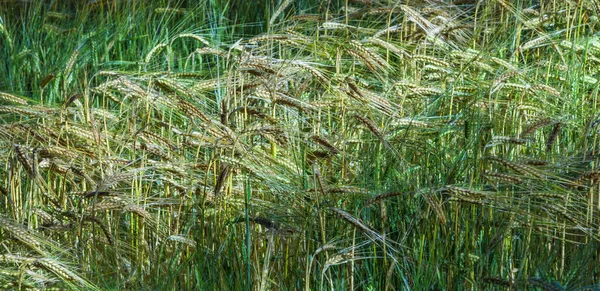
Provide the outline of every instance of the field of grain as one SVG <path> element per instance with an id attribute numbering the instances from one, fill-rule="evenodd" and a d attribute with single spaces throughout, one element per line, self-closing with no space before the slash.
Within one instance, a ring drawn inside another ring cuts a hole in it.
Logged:
<path id="1" fill-rule="evenodd" d="M 0 288 L 7 290 L 595 290 L 600 288 L 600 122 L 598 68 L 600 64 L 600 3 L 594 0 L 374 1 L 260 1 L 252 5 L 242 0 L 169 1 L 101 0 L 97 1 L 35 2 L 9 0 L 0 2 L 0 256 Z"/>

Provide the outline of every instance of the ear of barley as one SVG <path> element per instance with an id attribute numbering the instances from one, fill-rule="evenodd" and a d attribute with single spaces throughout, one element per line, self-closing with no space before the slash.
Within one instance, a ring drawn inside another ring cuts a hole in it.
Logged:
<path id="1" fill-rule="evenodd" d="M 543 118 L 528 125 L 524 131 L 520 134 L 521 138 L 525 137 L 529 135 L 538 129 L 552 124 L 556 122 L 549 118 Z"/>
<path id="2" fill-rule="evenodd" d="M 139 133 L 139 136 L 147 142 L 151 143 L 155 143 L 159 145 L 164 148 L 168 148 L 172 150 L 173 150 L 177 147 L 174 145 L 168 140 L 157 135 L 157 134 L 147 131 L 143 131 Z"/>
<path id="3" fill-rule="evenodd" d="M 309 105 L 298 100 L 282 94 L 277 94 L 277 96 L 273 101 L 274 104 L 280 104 L 291 107 L 295 108 L 302 112 L 308 112 L 310 108 L 311 109 L 315 109 L 311 107 L 313 106 L 306 106 Z"/>
<path id="4" fill-rule="evenodd" d="M 9 233 L 19 241 L 33 250 L 40 254 L 45 255 L 46 251 L 43 248 L 43 242 L 35 235 L 34 235 L 27 230 L 9 220 L 9 219 L 0 216 L 0 228 L 1 228 Z"/>
<path id="5" fill-rule="evenodd" d="M 331 154 L 335 155 L 339 153 L 339 150 L 334 146 L 326 140 L 319 136 L 315 135 L 310 138 L 314 141 L 331 152 Z"/>
<path id="6" fill-rule="evenodd" d="M 549 152 L 552 148 L 553 145 L 557 138 L 561 128 L 561 122 L 557 122 L 553 127 L 553 128 L 548 137 L 546 144 L 546 151 Z"/>
<path id="7" fill-rule="evenodd" d="M 31 108 L 20 107 L 12 106 L 0 106 L 0 113 L 10 113 L 19 115 L 23 115 L 28 116 L 26 115 L 37 116 L 42 115 L 38 112 L 33 111 Z"/>
<path id="8" fill-rule="evenodd" d="M 496 157 L 488 157 L 489 160 L 497 162 L 508 168 L 509 168 L 518 173 L 524 175 L 528 175 L 533 176 L 537 178 L 542 179 L 544 178 L 543 172 L 535 168 L 528 165 L 524 164 L 515 163 L 511 161 Z"/>
<path id="9" fill-rule="evenodd" d="M 512 175 L 495 172 L 487 172 L 483 175 L 488 179 L 490 179 L 498 182 L 509 183 L 519 184 L 523 183 L 523 180 L 517 177 Z"/>
<path id="10" fill-rule="evenodd" d="M 195 106 L 189 102 L 180 98 L 179 97 L 176 103 L 176 104 L 178 108 L 192 118 L 199 118 L 205 122 L 210 122 L 210 119 L 199 109 Z"/>
<path id="11" fill-rule="evenodd" d="M 552 41 L 549 35 L 545 34 L 541 36 L 526 42 L 527 43 L 522 44 L 519 48 L 520 51 L 524 51 L 529 49 L 536 48 L 548 45 L 553 42 Z"/>
<path id="12" fill-rule="evenodd" d="M 198 82 L 195 82 L 193 86 L 192 87 L 194 91 L 199 92 L 205 91 L 212 90 L 216 89 L 217 87 L 222 81 L 221 81 L 217 79 L 209 79 L 211 80 L 206 80 Z"/>
<path id="13" fill-rule="evenodd" d="M 352 29 L 356 29 L 358 28 L 354 26 L 341 23 L 333 22 L 324 22 L 321 26 L 322 29 L 329 30 L 341 30 Z"/>
<path id="14" fill-rule="evenodd" d="M 433 24 L 417 11 L 412 8 L 411 6 L 407 5 L 399 5 L 399 7 L 406 15 L 409 19 L 415 23 L 427 34 L 429 34 L 432 30 Z"/>
<path id="15" fill-rule="evenodd" d="M 439 222 L 443 228 L 446 224 L 447 220 L 442 207 L 441 203 L 438 198 L 434 193 L 430 193 L 426 195 L 424 195 L 424 196 L 426 200 L 429 205 L 434 211 L 435 212 Z"/>
<path id="16" fill-rule="evenodd" d="M 558 44 L 564 48 L 577 52 L 581 52 L 581 51 L 585 50 L 585 47 L 579 44 L 574 43 L 567 40 L 563 40 Z"/>
<path id="17" fill-rule="evenodd" d="M 366 66 L 369 70 L 374 71 L 378 68 L 377 67 L 367 59 L 366 59 L 356 51 L 352 49 L 348 48 L 346 48 L 345 51 L 350 55 L 356 58 L 357 59 L 361 60 L 361 63 Z"/>
<path id="18" fill-rule="evenodd" d="M 363 58 L 367 61 L 370 61 L 376 64 L 381 69 L 389 70 L 391 67 L 388 62 L 376 53 L 362 44 L 361 42 L 354 40 L 350 40 L 350 44 L 358 53 Z"/>
<path id="19" fill-rule="evenodd" d="M 531 93 L 531 86 L 527 84 L 523 85 L 525 84 L 513 83 L 507 82 L 502 84 L 502 88 L 505 88 L 512 89 L 515 91 L 525 93 Z"/>
<path id="20" fill-rule="evenodd" d="M 269 26 L 272 26 L 281 13 L 294 1 L 292 0 L 284 0 L 279 6 L 277 10 L 275 12 L 271 17 L 269 21 Z"/>
<path id="21" fill-rule="evenodd" d="M 225 184 L 227 179 L 231 173 L 231 165 L 227 163 L 223 163 L 215 184 L 214 193 L 215 196 L 219 196 L 223 187 Z"/>
<path id="22" fill-rule="evenodd" d="M 491 73 L 495 73 L 496 71 L 494 68 L 486 63 L 479 61 L 474 61 L 473 64 L 476 67 L 487 72 Z"/>
<path id="23" fill-rule="evenodd" d="M 182 235 L 172 235 L 166 238 L 168 240 L 181 243 L 189 246 L 193 248 L 195 248 L 197 243 L 193 240 L 186 237 Z"/>
<path id="24" fill-rule="evenodd" d="M 412 59 L 423 62 L 427 62 L 435 65 L 441 67 L 446 68 L 450 68 L 450 64 L 444 61 L 434 57 L 427 55 L 412 55 Z"/>
<path id="25" fill-rule="evenodd" d="M 238 71 L 245 72 L 247 72 L 251 74 L 256 76 L 271 75 L 277 75 L 277 71 L 265 64 L 256 62 L 246 62 L 241 65 L 238 69 Z"/>
<path id="26" fill-rule="evenodd" d="M 54 259 L 48 258 L 41 258 L 36 260 L 36 263 L 40 266 L 56 275 L 67 282 L 76 284 L 88 290 L 101 290 L 95 286 L 91 283 L 81 277 L 61 263 Z"/>
<path id="27" fill-rule="evenodd" d="M 381 140 L 385 139 L 384 138 L 383 135 L 377 127 L 374 122 L 358 114 L 355 114 L 354 117 L 358 120 L 364 125 L 377 137 Z"/>
<path id="28" fill-rule="evenodd" d="M 411 56 L 404 50 L 388 42 L 387 42 L 375 37 L 372 37 L 367 39 L 368 42 L 372 43 L 392 52 L 392 53 L 396 54 L 399 58 L 410 58 Z"/>
<path id="29" fill-rule="evenodd" d="M 329 84 L 329 80 L 318 70 L 312 66 L 307 63 L 299 61 L 294 61 L 290 62 L 290 65 L 299 67 L 300 68 L 309 72 L 315 78 L 321 82 L 321 84 L 325 85 Z"/>
<path id="30" fill-rule="evenodd" d="M 498 87 L 509 79 L 515 76 L 517 76 L 521 74 L 520 72 L 516 70 L 511 70 L 513 71 L 509 71 L 499 76 L 495 79 L 494 80 L 490 88 L 491 88 L 490 92 L 494 92 L 501 87 Z"/>
<path id="31" fill-rule="evenodd" d="M 35 177 L 35 167 L 33 164 L 33 160 L 22 146 L 18 145 L 15 145 L 15 150 L 17 159 L 21 164 L 25 170 L 31 177 Z"/>
<path id="32" fill-rule="evenodd" d="M 317 14 L 298 14 L 300 15 L 295 15 L 291 16 L 290 20 L 295 21 L 306 21 L 317 22 L 322 20 L 323 18 L 321 15 Z"/>
<path id="33" fill-rule="evenodd" d="M 410 92 L 415 95 L 425 96 L 438 95 L 442 93 L 443 92 L 442 90 L 438 88 L 428 87 L 418 87 L 410 89 Z"/>
<path id="34" fill-rule="evenodd" d="M 544 92 L 549 94 L 555 97 L 560 97 L 561 95 L 560 91 L 550 86 L 543 84 L 537 84 L 532 86 L 532 89 L 538 91 Z"/>
<path id="35" fill-rule="evenodd" d="M 441 189 L 443 191 L 448 191 L 453 194 L 460 196 L 479 199 L 484 198 L 489 194 L 486 192 L 475 190 L 468 188 L 460 187 L 452 185 L 448 186 Z"/>
<path id="36" fill-rule="evenodd" d="M 70 57 L 65 66 L 64 75 L 66 77 L 68 77 L 70 74 L 72 70 L 76 60 L 79 55 L 79 50 L 75 50 L 71 56 Z"/>
<path id="37" fill-rule="evenodd" d="M 191 38 L 196 40 L 200 42 L 206 46 L 210 46 L 210 44 L 207 40 L 200 36 L 196 34 L 188 33 L 183 33 L 174 37 L 172 41 L 171 42 L 171 46 L 175 40 L 181 38 Z"/>
<path id="38" fill-rule="evenodd" d="M 388 34 L 392 34 L 402 29 L 402 26 L 398 25 L 393 25 L 378 31 L 371 37 L 374 38 L 379 38 L 385 35 L 386 37 L 387 35 Z"/>
<path id="39" fill-rule="evenodd" d="M 511 64 L 511 63 L 507 61 L 496 57 L 492 57 L 490 60 L 494 63 L 504 67 L 505 68 L 509 70 L 514 71 L 515 71 L 519 69 L 515 66 L 517 65 Z"/>
<path id="40" fill-rule="evenodd" d="M 398 112 L 401 109 L 386 99 L 379 96 L 376 93 L 366 90 L 363 93 L 363 97 L 370 103 L 371 107 L 379 111 L 384 113 L 389 116 L 392 116 Z"/>
<path id="41" fill-rule="evenodd" d="M 468 62 L 472 62 L 480 59 L 484 57 L 478 52 L 473 52 L 470 50 L 453 50 L 450 52 L 450 56 L 453 61 L 453 62 L 458 63 L 464 64 Z"/>
<path id="42" fill-rule="evenodd" d="M 409 118 L 403 118 L 401 119 L 396 119 L 392 121 L 392 125 L 395 126 L 406 126 L 420 128 L 427 128 L 431 127 L 431 125 L 425 122 L 419 121 Z"/>
<path id="43" fill-rule="evenodd" d="M 145 61 L 146 64 L 150 63 L 150 62 L 155 54 L 156 54 L 165 48 L 169 47 L 168 46 L 168 44 L 163 43 L 157 45 L 150 50 L 146 56 L 144 61 Z"/>
<path id="44" fill-rule="evenodd" d="M 13 103 L 19 104 L 22 105 L 28 105 L 28 101 L 25 98 L 17 96 L 17 95 L 10 94 L 8 93 L 0 92 L 0 99 Z"/>
<path id="45" fill-rule="evenodd" d="M 360 231 L 368 237 L 373 240 L 377 241 L 381 243 L 385 243 L 383 239 L 383 236 L 373 230 L 362 222 L 361 220 L 354 217 L 348 213 L 343 210 L 338 208 L 330 207 L 329 210 L 333 212 L 336 216 L 344 220 Z M 387 246 L 390 248 L 395 251 L 392 246 Z"/>

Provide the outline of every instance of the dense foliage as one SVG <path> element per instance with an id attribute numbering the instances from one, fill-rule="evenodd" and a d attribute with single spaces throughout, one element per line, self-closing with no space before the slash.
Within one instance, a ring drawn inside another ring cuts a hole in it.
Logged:
<path id="1" fill-rule="evenodd" d="M 260 289 L 477 290 L 500 289 L 582 290 L 600 288 L 600 162 L 599 67 L 600 63 L 599 8 L 597 1 L 433 1 L 258 1 L 211 1 L 189 2 L 100 0 L 74 3 L 13 1 L 0 2 L 0 234 L 0 285 L 7 290 L 173 290 Z"/>

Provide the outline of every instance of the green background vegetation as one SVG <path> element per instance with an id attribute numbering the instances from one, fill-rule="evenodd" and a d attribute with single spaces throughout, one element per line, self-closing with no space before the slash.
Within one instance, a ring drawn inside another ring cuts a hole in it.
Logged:
<path id="1" fill-rule="evenodd" d="M 487 290 L 491 289 L 590 290 L 600 288 L 600 168 L 600 123 L 598 70 L 600 66 L 599 5 L 598 1 L 370 1 L 144 1 L 102 0 L 94 1 L 0 1 L 0 286 L 8 290 L 299 290 Z"/>

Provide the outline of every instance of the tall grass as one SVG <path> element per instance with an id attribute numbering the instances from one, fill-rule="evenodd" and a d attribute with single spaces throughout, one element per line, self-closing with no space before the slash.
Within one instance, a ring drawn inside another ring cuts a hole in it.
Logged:
<path id="1" fill-rule="evenodd" d="M 70 289 L 99 290 L 328 289 L 419 290 L 506 289 L 577 290 L 598 288 L 598 152 L 597 63 L 600 45 L 596 34 L 598 8 L 593 1 L 492 1 L 469 4 L 358 1 L 313 3 L 283 1 L 260 7 L 266 16 L 257 23 L 241 10 L 247 2 L 160 3 L 146 4 L 135 1 L 104 1 L 74 7 L 23 3 L 18 13 L 7 16 L 12 6 L 6 4 L 1 11 L 1 58 L 8 60 L 0 72 L 2 94 L 0 144 L 3 249 L 0 280 L 6 289 Z"/>

